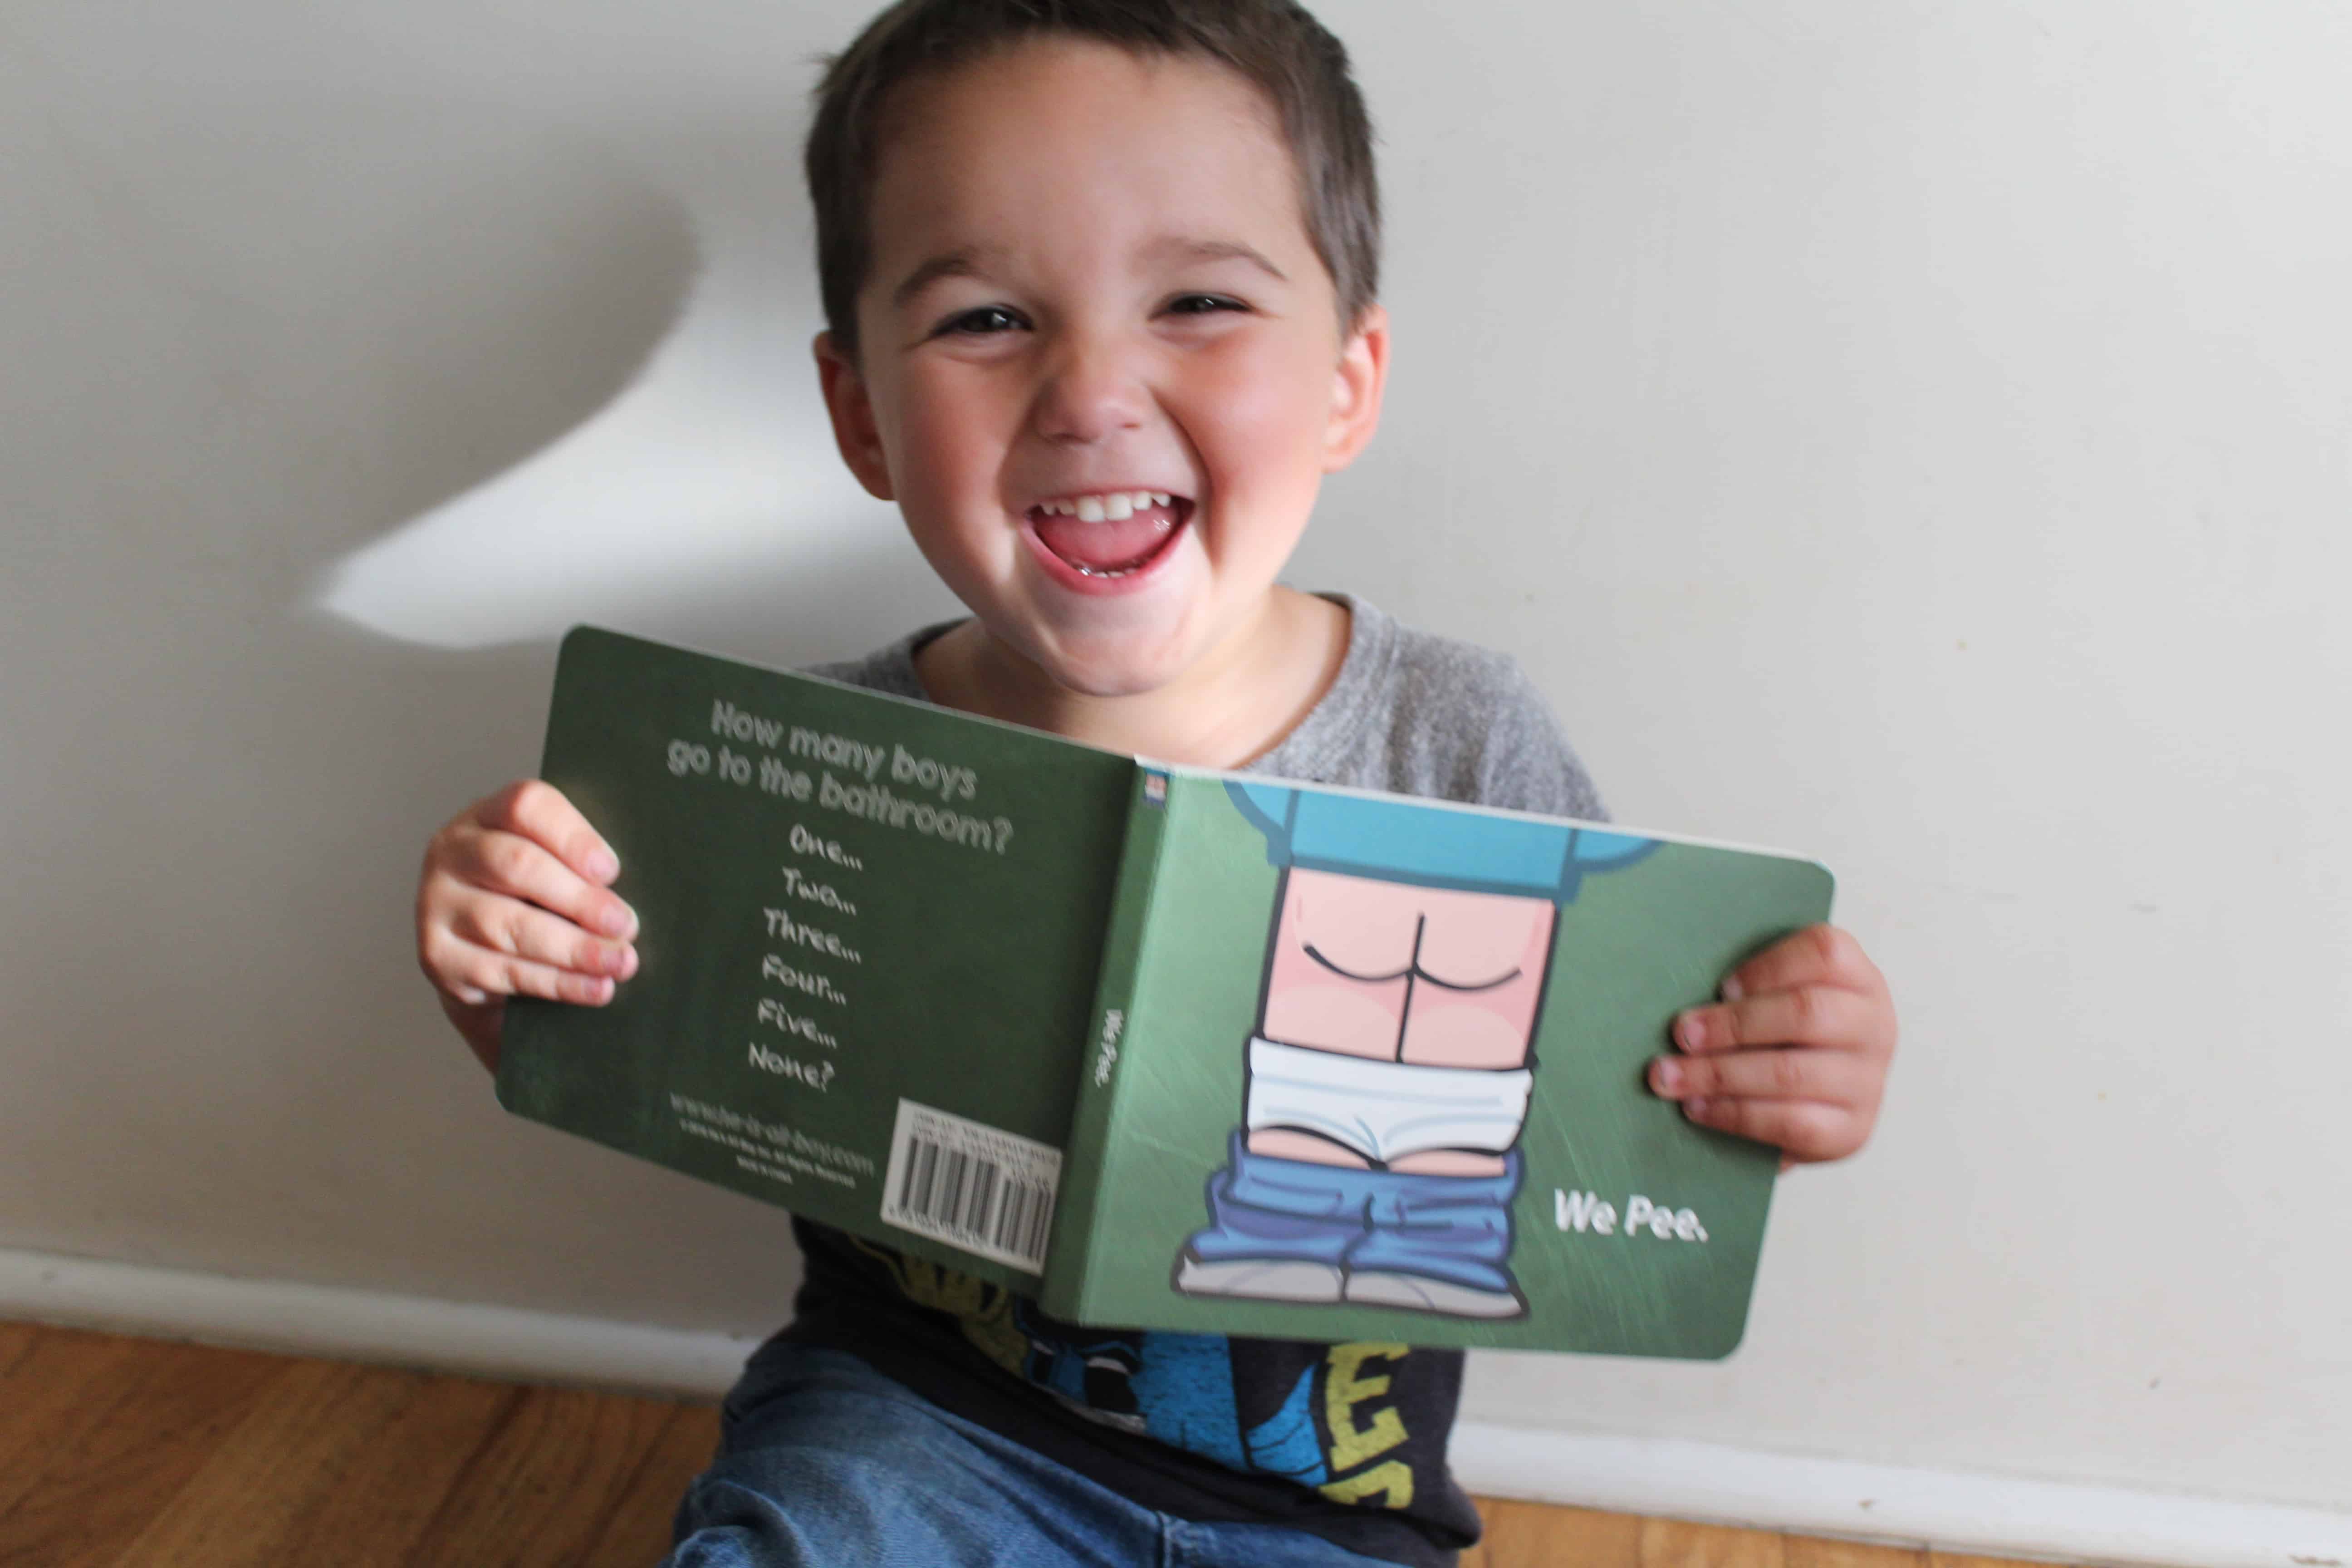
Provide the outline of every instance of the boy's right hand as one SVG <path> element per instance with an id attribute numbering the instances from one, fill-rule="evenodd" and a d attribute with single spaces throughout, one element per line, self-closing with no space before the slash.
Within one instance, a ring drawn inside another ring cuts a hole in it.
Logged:
<path id="1" fill-rule="evenodd" d="M 559 790 L 537 779 L 522 779 L 474 804 L 443 826 L 426 847 L 416 902 L 418 957 L 446 1014 L 486 1068 L 496 1071 L 506 997 L 519 994 L 599 1006 L 636 970 L 637 916 L 606 887 L 619 874 L 617 857 Z"/>

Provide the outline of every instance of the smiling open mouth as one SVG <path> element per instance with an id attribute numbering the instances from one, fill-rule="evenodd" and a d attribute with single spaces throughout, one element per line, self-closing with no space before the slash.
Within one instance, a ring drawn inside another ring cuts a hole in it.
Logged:
<path id="1" fill-rule="evenodd" d="M 1138 573 L 1157 559 L 1178 535 L 1194 506 L 1186 497 L 1164 492 L 1129 491 L 1071 497 L 1031 507 L 1025 516 L 1039 542 L 1055 557 L 1086 577 L 1116 578 Z"/>

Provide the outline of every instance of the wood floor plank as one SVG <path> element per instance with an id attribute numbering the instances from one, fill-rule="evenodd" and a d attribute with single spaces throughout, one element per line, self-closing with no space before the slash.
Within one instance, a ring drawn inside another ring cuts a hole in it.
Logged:
<path id="1" fill-rule="evenodd" d="M 1776 1534 L 1718 1526 L 1652 1519 L 1642 1521 L 1639 1563 L 1642 1568 L 1786 1568 L 1782 1540 Z"/>
<path id="2" fill-rule="evenodd" d="M 1918 1549 L 1786 1536 L 1782 1537 L 1786 1568 L 1930 1568 L 1927 1552 Z"/>
<path id="3" fill-rule="evenodd" d="M 1487 1533 L 1481 1546 L 1464 1555 L 1460 1568 L 1640 1568 L 1642 1521 L 1634 1516 L 1518 1501 L 1478 1500 Z"/>
<path id="4" fill-rule="evenodd" d="M 369 1446 L 363 1461 L 349 1468 L 341 1483 L 318 1493 L 285 1532 L 286 1563 L 335 1563 L 337 1568 L 401 1568 L 431 1561 L 417 1554 L 418 1545 L 463 1484 L 476 1458 L 490 1444 L 528 1394 L 520 1387 L 455 1376 L 428 1376 Z"/>
<path id="5" fill-rule="evenodd" d="M 691 1480 L 709 1466 L 718 1448 L 720 1415 L 717 1405 L 682 1405 L 675 1406 L 616 1502 L 609 1525 L 583 1560 L 583 1568 L 644 1568 L 659 1561 L 670 1550 L 672 1518 Z"/>
<path id="6" fill-rule="evenodd" d="M 0 1385 L 5 1385 L 16 1365 L 29 1352 L 33 1344 L 42 1331 L 35 1325 L 0 1322 Z"/>
<path id="7" fill-rule="evenodd" d="M 265 1568 L 300 1561 L 288 1546 L 324 1496 L 372 1467 L 380 1440 L 427 1383 L 426 1374 L 308 1360 L 293 1362 L 217 1445 L 182 1490 L 111 1559 L 111 1568 Z"/>
<path id="8" fill-rule="evenodd" d="M 109 1378 L 119 1394 L 78 1433 L 56 1438 L 0 1521 L 0 1560 L 16 1568 L 37 1568 L 103 1561 L 111 1548 L 136 1532 L 185 1487 L 216 1446 L 274 1383 L 287 1375 L 289 1363 L 273 1356 L 190 1345 L 156 1346 L 122 1368 L 137 1376 Z"/>
<path id="9" fill-rule="evenodd" d="M 117 1337 L 57 1330 L 37 1330 L 29 1345 L 13 1363 L 5 1399 L 0 1399 L 0 1525 L 4 1523 L 23 1498 L 44 1483 L 55 1464 L 108 1421 L 118 1405 L 134 1391 L 148 1373 L 151 1347 Z"/>
<path id="10" fill-rule="evenodd" d="M 611 1530 L 619 1499 L 667 1426 L 674 1406 L 667 1402 L 548 1388 L 529 1389 L 508 1420 L 478 1456 L 437 1517 L 415 1546 L 416 1563 L 464 1563 L 470 1568 L 574 1568 Z"/>

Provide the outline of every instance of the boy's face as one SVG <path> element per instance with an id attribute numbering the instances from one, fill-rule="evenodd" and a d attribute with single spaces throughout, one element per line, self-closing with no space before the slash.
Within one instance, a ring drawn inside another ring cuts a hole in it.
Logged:
<path id="1" fill-rule="evenodd" d="M 1376 423 L 1386 360 L 1386 322 L 1376 308 L 1343 340 L 1332 285 L 1305 228 L 1294 162 L 1262 95 L 1242 78 L 1198 58 L 1139 58 L 1097 42 L 1056 39 L 1028 43 L 895 91 L 872 197 L 872 268 L 859 296 L 860 363 L 853 365 L 822 335 L 817 355 L 843 455 L 871 492 L 898 501 L 917 544 L 991 633 L 1070 689 L 1111 697 L 1159 689 L 1217 650 L 1243 658 L 1271 603 L 1269 589 L 1307 521 L 1321 479 L 1360 450 Z M 1141 491 L 1171 497 L 1121 521 L 1118 501 L 1096 521 L 1094 500 Z"/>

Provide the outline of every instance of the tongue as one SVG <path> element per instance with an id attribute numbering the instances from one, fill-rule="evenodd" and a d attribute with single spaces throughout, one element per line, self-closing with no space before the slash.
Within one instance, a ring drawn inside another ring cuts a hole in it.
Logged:
<path id="1" fill-rule="evenodd" d="M 1120 521 L 1083 521 L 1072 516 L 1051 512 L 1036 519 L 1034 525 L 1040 541 L 1056 555 L 1073 564 L 1094 571 L 1119 571 L 1142 563 L 1163 542 L 1174 522 L 1171 509 L 1155 506 Z"/>

